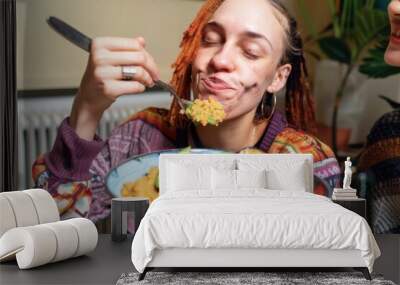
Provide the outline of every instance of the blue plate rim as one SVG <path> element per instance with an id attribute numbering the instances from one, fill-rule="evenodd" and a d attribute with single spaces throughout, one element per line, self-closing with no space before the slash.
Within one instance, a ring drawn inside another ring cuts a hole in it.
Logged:
<path id="1" fill-rule="evenodd" d="M 155 154 L 160 154 L 164 152 L 178 152 L 185 149 L 186 148 L 173 148 L 175 149 L 170 149 L 154 151 L 146 153 L 144 153 L 132 156 L 124 160 L 123 160 L 117 165 L 111 168 L 108 172 L 104 179 L 106 191 L 110 194 L 113 198 L 116 197 L 109 188 L 107 182 L 109 178 L 109 176 L 113 173 L 115 169 L 132 160 L 135 160 L 143 156 L 145 156 Z M 198 150 L 205 150 L 205 151 L 209 150 L 224 153 L 230 153 L 228 152 L 220 149 L 206 148 L 190 148 L 189 151 Z"/>

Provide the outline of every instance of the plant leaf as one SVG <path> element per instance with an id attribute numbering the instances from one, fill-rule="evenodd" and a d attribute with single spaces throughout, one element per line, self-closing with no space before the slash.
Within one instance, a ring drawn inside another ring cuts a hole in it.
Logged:
<path id="1" fill-rule="evenodd" d="M 334 0 L 328 0 L 328 6 L 330 10 L 331 14 L 331 18 L 333 27 L 333 30 L 335 37 L 339 37 L 341 36 L 341 32 L 339 22 L 338 11 L 337 12 L 336 1 Z"/>
<path id="2" fill-rule="evenodd" d="M 304 21 L 304 23 L 309 33 L 312 38 L 316 38 L 317 37 L 317 33 L 315 25 L 312 20 L 312 18 L 310 14 L 306 4 L 305 4 L 304 0 L 299 0 L 298 3 L 299 10 L 302 17 Z"/>
<path id="3" fill-rule="evenodd" d="M 382 78 L 396 74 L 400 73 L 400 67 L 396 67 L 388 65 L 384 60 L 384 56 L 386 48 L 388 44 L 388 38 L 383 39 L 377 46 L 369 50 L 368 56 L 363 60 L 363 62 L 359 68 L 360 72 L 370 77 L 375 78 Z"/>
<path id="4" fill-rule="evenodd" d="M 371 8 L 362 8 L 356 12 L 354 30 L 351 36 L 353 38 L 356 45 L 358 49 L 362 49 L 383 35 L 389 36 L 390 26 L 387 13 L 383 11 Z"/>
<path id="5" fill-rule="evenodd" d="M 351 61 L 351 51 L 346 42 L 345 41 L 335 37 L 331 36 L 322 38 L 318 41 L 321 51 L 330 59 L 344 63 L 349 64 Z"/>
<path id="6" fill-rule="evenodd" d="M 378 95 L 378 96 L 391 106 L 394 109 L 400 109 L 400 102 L 397 102 L 386 96 L 382 95 Z"/>

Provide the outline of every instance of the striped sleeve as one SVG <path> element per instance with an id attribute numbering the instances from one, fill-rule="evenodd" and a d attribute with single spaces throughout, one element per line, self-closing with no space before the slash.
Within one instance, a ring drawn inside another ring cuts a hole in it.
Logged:
<path id="1" fill-rule="evenodd" d="M 269 150 L 270 153 L 309 153 L 313 155 L 314 165 L 314 175 L 316 184 L 314 188 L 314 193 L 324 195 L 330 197 L 334 187 L 338 187 L 340 182 L 340 168 L 333 152 L 329 147 L 318 139 L 302 131 L 296 130 L 292 128 L 285 128 L 282 132 L 277 135 L 272 144 Z M 323 184 L 328 186 L 328 189 L 324 189 L 318 184 Z"/>

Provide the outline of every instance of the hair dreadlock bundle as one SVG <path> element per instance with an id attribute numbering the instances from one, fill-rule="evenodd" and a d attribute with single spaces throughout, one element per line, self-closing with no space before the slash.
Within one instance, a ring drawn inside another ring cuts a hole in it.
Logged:
<path id="1" fill-rule="evenodd" d="M 181 51 L 175 63 L 171 66 L 175 68 L 171 82 L 171 84 L 175 89 L 180 97 L 187 99 L 190 99 L 191 78 L 191 64 L 200 43 L 202 29 L 209 19 L 223 2 L 225 0 L 208 0 L 202 7 L 194 20 L 189 27 L 184 33 L 182 41 L 180 45 Z M 179 127 L 184 127 L 187 122 L 186 116 L 179 114 L 180 108 L 175 98 L 174 98 L 167 118 L 170 123 Z"/>
<path id="2" fill-rule="evenodd" d="M 279 1 L 273 0 L 272 2 L 281 12 L 286 18 L 289 25 L 287 33 L 288 43 L 286 54 L 283 58 L 282 63 L 290 63 L 292 67 L 291 72 L 287 81 L 286 88 L 285 100 L 286 116 L 289 123 L 301 129 L 306 130 L 314 134 L 316 130 L 315 111 L 315 106 L 308 79 L 308 73 L 305 60 L 303 53 L 303 45 L 301 37 L 297 29 L 297 21 L 290 15 L 286 9 Z"/>
<path id="3" fill-rule="evenodd" d="M 315 107 L 314 100 L 312 96 L 309 83 L 307 77 L 307 69 L 305 63 L 304 56 L 302 55 L 295 55 L 295 58 L 290 62 L 292 66 L 292 72 L 288 79 L 287 83 L 285 99 L 286 101 L 286 115 L 288 122 L 303 130 L 307 130 L 311 132 L 315 132 Z"/>

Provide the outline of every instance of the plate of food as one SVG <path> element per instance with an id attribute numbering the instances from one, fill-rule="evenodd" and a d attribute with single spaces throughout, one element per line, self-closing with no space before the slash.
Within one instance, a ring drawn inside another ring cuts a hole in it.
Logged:
<path id="1" fill-rule="evenodd" d="M 163 150 L 135 156 L 125 161 L 119 165 L 111 169 L 105 180 L 105 184 L 108 191 L 113 197 L 133 197 L 137 196 L 149 198 L 150 202 L 157 198 L 159 193 L 158 175 L 159 171 L 158 167 L 159 157 L 162 153 L 176 153 L 205 154 L 226 153 L 225 151 L 213 149 L 192 149 L 190 147 L 186 148 L 180 149 Z"/>

